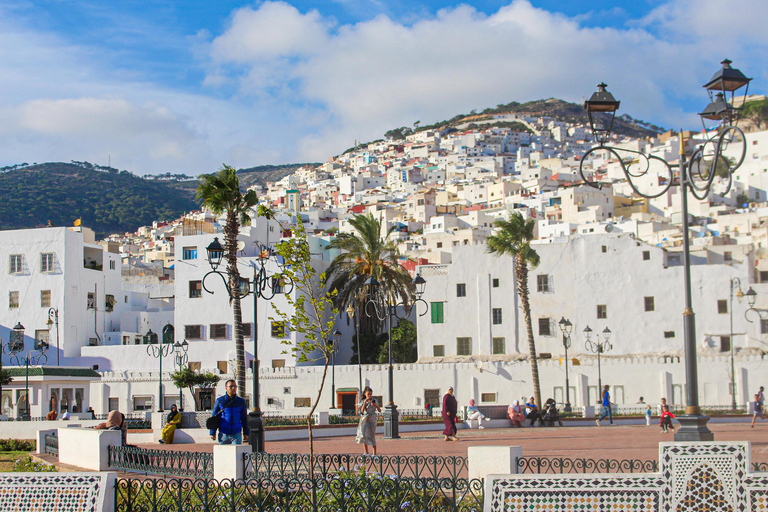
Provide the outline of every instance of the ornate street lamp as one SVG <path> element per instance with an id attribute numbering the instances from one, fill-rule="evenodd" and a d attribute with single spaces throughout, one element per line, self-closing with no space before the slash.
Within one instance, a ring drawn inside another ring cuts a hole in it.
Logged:
<path id="1" fill-rule="evenodd" d="M 357 300 L 354 305 L 350 301 L 346 310 L 348 317 L 354 317 L 355 321 L 355 329 L 357 349 L 358 368 L 359 384 L 358 392 L 359 394 L 359 398 L 362 398 L 362 380 L 361 357 L 360 349 L 359 326 L 359 315 L 357 315 L 355 310 L 357 302 Z"/>
<path id="2" fill-rule="evenodd" d="M 268 245 L 258 245 L 256 262 L 253 266 L 254 274 L 252 281 L 241 277 L 239 285 L 236 290 L 231 289 L 227 278 L 224 273 L 217 270 L 224 255 L 224 249 L 215 237 L 213 242 L 207 247 L 208 260 L 212 270 L 203 276 L 202 285 L 203 289 L 210 294 L 215 293 L 206 287 L 205 280 L 210 274 L 215 274 L 221 277 L 230 300 L 238 294 L 242 299 L 249 295 L 253 295 L 253 354 L 252 367 L 253 379 L 252 386 L 253 406 L 248 416 L 248 424 L 250 431 L 249 441 L 254 452 L 265 452 L 264 426 L 260 404 L 260 384 L 258 350 L 258 298 L 270 300 L 278 293 L 291 293 L 293 289 L 293 282 L 289 276 L 283 273 L 274 274 L 267 271 L 267 264 L 271 261 L 282 270 L 283 262 Z"/>
<path id="3" fill-rule="evenodd" d="M 722 67 L 705 86 L 711 101 L 700 115 L 703 120 L 718 121 L 717 131 L 695 149 L 690 158 L 686 155 L 682 133 L 680 135 L 679 161 L 674 166 L 657 156 L 604 145 L 610 135 L 611 124 L 603 124 L 596 129 L 593 124 L 593 132 L 598 145 L 586 152 L 582 158 L 579 169 L 582 178 L 586 184 L 599 189 L 601 184 L 588 180 L 584 173 L 583 165 L 591 153 L 604 150 L 615 156 L 632 190 L 640 196 L 651 199 L 665 195 L 673 185 L 681 186 L 681 200 L 684 264 L 684 333 L 685 343 L 686 393 L 687 403 L 685 415 L 677 416 L 682 426 L 675 435 L 675 441 L 710 441 L 715 438 L 706 425 L 709 418 L 700 412 L 696 352 L 695 319 L 692 306 L 688 206 L 688 192 L 701 201 L 710 194 L 719 165 L 727 168 L 727 190 L 731 188 L 733 172 L 743 163 L 746 153 L 746 140 L 743 132 L 735 125 L 740 108 L 734 107 L 735 93 L 751 81 L 738 70 L 731 68 L 730 61 L 724 59 Z M 590 117 L 608 112 L 614 115 L 619 105 L 616 101 L 601 95 L 607 92 L 602 84 L 598 88 L 596 101 L 586 101 L 584 106 Z M 658 180 L 660 190 L 655 193 L 641 191 L 635 182 L 640 178 L 648 178 L 652 163 L 664 170 L 666 181 Z M 723 155 L 730 146 L 736 147 L 738 158 L 733 163 Z M 631 154 L 632 158 L 621 157 L 619 151 Z M 727 93 L 731 93 L 731 103 L 727 101 Z M 745 91 L 742 105 L 747 96 Z"/>
<path id="4" fill-rule="evenodd" d="M 591 336 L 593 332 L 588 325 L 583 331 L 586 339 L 585 346 L 588 351 L 597 354 L 598 370 L 598 397 L 601 396 L 602 391 L 601 368 L 601 354 L 612 349 L 612 344 L 608 343 L 612 333 L 607 326 L 602 332 L 602 342 L 600 338 L 601 334 L 600 333 L 596 334 L 596 341 L 592 341 Z"/>
<path id="5" fill-rule="evenodd" d="M 597 85 L 598 89 L 585 103 L 591 129 L 594 135 L 595 139 L 601 146 L 609 139 L 616 113 L 621 103 L 615 100 L 612 94 L 606 90 L 607 84 L 601 82 Z"/>
<path id="6" fill-rule="evenodd" d="M 51 307 L 48 311 L 48 319 L 47 323 L 49 328 L 55 326 L 56 336 L 56 346 L 57 354 L 56 352 L 57 366 L 61 365 L 60 364 L 60 358 L 59 335 L 59 316 L 58 309 Z"/>
<path id="7" fill-rule="evenodd" d="M 25 421 L 30 421 L 29 381 L 29 366 L 41 365 L 47 363 L 47 357 L 45 353 L 48 348 L 48 343 L 43 342 L 35 346 L 34 350 L 27 351 L 25 356 L 18 353 L 24 353 L 24 327 L 18 321 L 11 331 L 9 344 L 7 345 L 11 363 L 19 367 L 25 366 L 25 385 L 24 406 L 23 410 L 19 407 L 18 415 L 20 420 Z"/>
<path id="8" fill-rule="evenodd" d="M 188 364 L 188 350 L 189 344 L 185 338 L 182 343 L 176 341 L 173 346 L 173 351 L 175 354 L 175 363 L 179 371 Z M 183 411 L 183 398 L 182 389 L 183 388 L 179 387 L 179 411 Z"/>
<path id="9" fill-rule="evenodd" d="M 163 338 L 161 344 L 157 334 L 150 329 L 144 337 L 147 344 L 147 352 L 148 356 L 157 358 L 159 362 L 158 397 L 158 412 L 164 412 L 162 381 L 162 362 L 163 358 L 173 353 L 174 349 L 173 343 L 166 340 L 166 332 L 173 332 L 173 327 L 168 323 L 163 329 Z"/>
<path id="10" fill-rule="evenodd" d="M 572 323 L 563 317 L 562 316 L 559 325 L 563 335 L 563 345 L 565 353 L 565 374 L 566 378 L 565 389 L 565 397 L 564 412 L 571 412 L 572 410 L 569 395 L 569 369 L 568 350 L 571 345 L 571 341 Z"/>
<path id="11" fill-rule="evenodd" d="M 735 412 L 737 408 L 736 396 L 735 379 L 734 342 L 733 329 L 733 298 L 736 297 L 740 304 L 745 294 L 741 290 L 740 278 L 734 276 L 730 281 L 729 317 L 730 323 L 730 329 L 729 346 L 731 369 L 731 382 L 732 410 Z"/>
<path id="12" fill-rule="evenodd" d="M 391 330 L 392 326 L 392 317 L 396 317 L 401 320 L 407 319 L 413 307 L 417 307 L 418 303 L 422 303 L 425 307 L 424 313 L 419 314 L 417 309 L 418 316 L 423 316 L 427 313 L 428 305 L 422 298 L 426 284 L 426 280 L 418 274 L 413 281 L 416 293 L 416 299 L 411 305 L 405 302 L 393 303 L 394 298 L 389 290 L 383 288 L 378 281 L 371 275 L 365 282 L 368 293 L 368 299 L 365 304 L 365 313 L 370 318 L 374 317 L 381 321 L 388 320 L 388 390 L 389 400 L 384 412 L 385 439 L 399 439 L 399 413 L 393 399 L 393 375 Z M 403 307 L 406 315 L 402 317 L 397 313 L 399 307 Z"/>

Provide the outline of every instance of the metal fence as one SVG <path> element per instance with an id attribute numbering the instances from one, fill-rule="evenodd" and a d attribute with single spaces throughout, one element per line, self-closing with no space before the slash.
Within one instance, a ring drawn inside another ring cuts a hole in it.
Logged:
<path id="1" fill-rule="evenodd" d="M 53 434 L 46 434 L 44 437 L 44 453 L 50 454 L 58 457 L 58 439 L 57 435 Z"/>
<path id="2" fill-rule="evenodd" d="M 385 475 L 398 478 L 460 479 L 468 470 L 467 457 L 454 456 L 375 456 L 340 454 L 318 454 L 313 456 L 314 475 L 324 477 L 346 471 Z M 306 454 L 290 454 L 246 453 L 243 458 L 245 479 L 264 478 L 306 478 L 310 474 L 309 467 L 310 456 Z"/>
<path id="3" fill-rule="evenodd" d="M 520 457 L 517 464 L 519 473 L 550 474 L 585 473 L 635 473 L 658 472 L 658 461 L 654 460 L 645 461 L 634 459 L 616 460 L 618 459 L 557 458 L 535 457 Z"/>
<path id="4" fill-rule="evenodd" d="M 108 446 L 108 464 L 110 468 L 139 473 L 189 477 L 194 478 L 213 478 L 213 453 L 188 452 L 165 450 L 153 450 L 130 446 Z"/>
<path id="5" fill-rule="evenodd" d="M 440 512 L 481 512 L 483 508 L 483 480 L 421 479 L 405 479 L 375 475 L 338 474 L 330 478 L 259 480 L 231 480 L 149 479 L 145 480 L 117 479 L 115 484 L 114 509 L 118 512 L 220 512 L 229 511 L 236 512 L 278 510 L 283 512 L 348 511 L 391 511 L 398 510 Z"/>

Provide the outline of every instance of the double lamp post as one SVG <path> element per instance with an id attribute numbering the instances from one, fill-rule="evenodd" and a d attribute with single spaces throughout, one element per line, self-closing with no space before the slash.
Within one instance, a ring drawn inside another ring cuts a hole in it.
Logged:
<path id="1" fill-rule="evenodd" d="M 9 342 L 3 346 L 0 341 L 0 371 L 2 368 L 2 354 L 9 355 L 11 363 L 19 367 L 25 367 L 25 393 L 23 403 L 23 408 L 18 406 L 18 419 L 25 421 L 30 421 L 29 380 L 29 367 L 45 364 L 47 360 L 46 352 L 49 346 L 47 342 L 42 342 L 32 350 L 28 351 L 24 354 L 25 345 L 24 340 L 25 327 L 18 322 L 10 332 Z M 0 384 L 0 401 L 2 398 L 2 388 Z"/>

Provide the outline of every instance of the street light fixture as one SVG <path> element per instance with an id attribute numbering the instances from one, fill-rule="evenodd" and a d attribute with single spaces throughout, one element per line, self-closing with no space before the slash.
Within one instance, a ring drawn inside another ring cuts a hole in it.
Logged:
<path id="1" fill-rule="evenodd" d="M 358 368 L 359 386 L 358 391 L 360 400 L 362 397 L 362 380 L 361 357 L 360 347 L 359 326 L 359 315 L 357 315 L 355 310 L 357 303 L 357 299 L 354 306 L 350 301 L 346 310 L 348 317 L 354 317 L 355 321 L 355 330 L 357 349 Z"/>
<path id="2" fill-rule="evenodd" d="M 572 323 L 563 317 L 562 316 L 559 325 L 563 335 L 563 345 L 565 352 L 565 373 L 566 379 L 564 412 L 571 412 L 572 410 L 569 395 L 569 369 L 568 350 L 571 345 L 571 341 Z"/>
<path id="3" fill-rule="evenodd" d="M 374 317 L 381 321 L 388 320 L 388 395 L 389 400 L 384 412 L 385 439 L 399 439 L 399 413 L 393 399 L 393 382 L 392 341 L 391 333 L 392 325 L 392 317 L 396 317 L 401 320 L 407 319 L 413 307 L 417 307 L 418 303 L 422 303 L 428 310 L 427 303 L 421 298 L 425 290 L 426 280 L 418 273 L 413 282 L 415 289 L 416 300 L 411 305 L 404 301 L 399 303 L 393 303 L 393 297 L 391 291 L 382 287 L 378 281 L 372 275 L 364 282 L 368 292 L 368 299 L 365 304 L 365 313 L 370 318 Z M 405 316 L 401 317 L 397 313 L 399 307 L 405 307 Z M 419 314 L 417 309 L 418 316 L 424 316 L 427 312 Z"/>
<path id="4" fill-rule="evenodd" d="M 729 315 L 730 325 L 729 347 L 731 368 L 731 382 L 732 410 L 735 412 L 737 408 L 736 396 L 735 379 L 734 342 L 733 327 L 733 298 L 736 297 L 739 303 L 741 303 L 744 296 L 745 295 L 741 289 L 740 279 L 737 277 L 733 277 L 730 281 Z"/>
<path id="5" fill-rule="evenodd" d="M 612 334 L 608 326 L 602 332 L 602 342 L 600 333 L 596 333 L 596 341 L 592 341 L 591 337 L 593 332 L 588 325 L 583 331 L 586 339 L 585 345 L 586 349 L 593 353 L 597 353 L 598 371 L 598 397 L 601 396 L 602 390 L 603 389 L 601 377 L 601 354 L 612 349 L 612 344 L 608 342 Z"/>
<path id="6" fill-rule="evenodd" d="M 175 354 L 175 363 L 179 371 L 188 363 L 188 350 L 189 344 L 185 338 L 181 344 L 177 340 L 173 346 L 173 350 Z M 183 400 L 182 387 L 179 387 L 179 411 L 183 411 Z"/>
<path id="7" fill-rule="evenodd" d="M 290 294 L 293 289 L 293 282 L 289 275 L 282 273 L 275 274 L 267 271 L 267 265 L 271 260 L 282 270 L 283 262 L 269 245 L 258 245 L 256 261 L 253 265 L 254 273 L 252 281 L 242 277 L 236 290 L 231 289 L 225 274 L 217 270 L 224 256 L 224 249 L 216 236 L 213 241 L 206 249 L 209 263 L 212 270 L 203 276 L 202 287 L 209 294 L 215 293 L 206 287 L 205 280 L 210 274 L 215 274 L 221 277 L 230 300 L 238 294 L 242 299 L 252 294 L 254 311 L 253 322 L 253 354 L 252 367 L 253 379 L 252 386 L 253 406 L 248 416 L 248 424 L 250 431 L 249 441 L 254 452 L 265 452 L 264 426 L 260 404 L 260 385 L 258 347 L 258 298 L 270 300 L 278 293 Z"/>
<path id="8" fill-rule="evenodd" d="M 331 405 L 330 409 L 336 409 L 335 365 L 335 356 L 337 352 L 339 342 L 342 334 L 337 328 L 326 342 L 331 347 L 332 374 L 331 399 Z"/>
<path id="9" fill-rule="evenodd" d="M 29 366 L 41 365 L 47 363 L 47 357 L 45 353 L 48 348 L 48 343 L 43 342 L 35 346 L 34 350 L 27 351 L 26 356 L 18 354 L 24 352 L 24 327 L 18 321 L 10 333 L 10 340 L 8 345 L 9 351 L 11 363 L 19 367 L 25 366 L 25 385 L 24 406 L 23 410 L 19 409 L 19 419 L 23 421 L 30 421 L 29 381 Z"/>
<path id="10" fill-rule="evenodd" d="M 158 359 L 159 363 L 158 394 L 158 412 L 164 412 L 162 382 L 162 362 L 163 358 L 174 352 L 174 345 L 171 343 L 167 343 L 165 334 L 169 329 L 173 329 L 171 325 L 167 324 L 163 329 L 164 335 L 162 340 L 158 340 L 158 335 L 149 329 L 145 337 L 147 344 L 147 355 Z"/>
<path id="11" fill-rule="evenodd" d="M 660 157 L 622 148 L 605 146 L 613 124 L 591 125 L 597 145 L 586 152 L 582 157 L 579 169 L 583 181 L 588 185 L 599 189 L 602 185 L 587 179 L 584 173 L 583 164 L 593 152 L 606 151 L 616 157 L 629 185 L 637 195 L 650 199 L 665 195 L 673 185 L 681 186 L 681 200 L 684 264 L 684 281 L 685 307 L 683 315 L 685 344 L 686 391 L 687 403 L 685 414 L 677 417 L 682 426 L 675 435 L 675 441 L 711 441 L 715 438 L 706 425 L 709 418 L 700 412 L 696 352 L 695 319 L 692 306 L 688 204 L 688 191 L 697 199 L 703 200 L 710 194 L 719 165 L 727 165 L 727 192 L 732 184 L 732 173 L 743 164 L 747 148 L 744 133 L 735 125 L 740 109 L 735 106 L 735 93 L 750 82 L 741 72 L 730 67 L 731 61 L 725 59 L 721 68 L 704 87 L 708 93 L 711 103 L 699 114 L 706 129 L 705 120 L 718 121 L 717 132 L 696 148 L 689 160 L 686 155 L 682 133 L 680 135 L 679 161 L 673 166 Z M 613 117 L 620 104 L 612 97 L 603 96 L 606 92 L 604 84 L 599 84 L 597 93 L 584 105 L 591 122 L 593 117 L 610 113 Z M 640 178 L 648 178 L 652 162 L 663 168 L 666 180 L 653 180 L 661 188 L 656 193 L 642 192 L 634 181 Z M 738 157 L 733 164 L 723 153 L 731 146 L 735 147 Z M 631 154 L 632 158 L 621 157 L 619 151 Z M 741 101 L 741 106 L 746 100 L 748 86 Z M 730 92 L 731 102 L 726 101 Z"/>
<path id="12" fill-rule="evenodd" d="M 57 352 L 56 356 L 57 362 L 57 366 L 61 365 L 60 364 L 60 358 L 59 335 L 59 316 L 58 309 L 51 307 L 48 311 L 48 319 L 47 323 L 49 328 L 55 325 L 56 337 L 56 348 Z"/>

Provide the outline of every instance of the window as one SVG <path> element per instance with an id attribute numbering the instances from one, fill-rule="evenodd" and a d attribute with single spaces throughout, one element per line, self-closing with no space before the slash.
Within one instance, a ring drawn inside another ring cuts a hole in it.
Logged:
<path id="1" fill-rule="evenodd" d="M 436 245 L 437 248 L 442 248 L 443 245 L 442 242 L 437 242 Z"/>
<path id="2" fill-rule="evenodd" d="M 221 374 L 227 374 L 228 372 L 228 362 L 226 361 L 217 361 L 217 367 Z"/>
<path id="3" fill-rule="evenodd" d="M 54 261 L 54 257 L 53 253 L 40 253 L 40 272 L 45 273 L 53 272 L 54 268 L 53 265 Z"/>
<path id="4" fill-rule="evenodd" d="M 650 312 L 655 311 L 655 308 L 654 297 L 644 297 L 644 309 L 646 312 Z"/>
<path id="5" fill-rule="evenodd" d="M 720 352 L 729 352 L 731 348 L 730 336 L 720 336 Z"/>
<path id="6" fill-rule="evenodd" d="M 466 284 L 464 283 L 458 283 L 457 286 L 456 296 L 459 297 L 466 297 Z"/>
<path id="7" fill-rule="evenodd" d="M 304 407 L 311 407 L 311 398 L 307 397 L 295 397 L 294 400 L 294 406 L 295 408 Z"/>
<path id="8" fill-rule="evenodd" d="M 551 318 L 539 318 L 538 323 L 539 321 L 539 336 L 552 336 L 551 322 Z"/>
<path id="9" fill-rule="evenodd" d="M 492 278 L 492 287 L 494 288 L 498 288 L 499 286 L 499 280 L 498 278 L 494 278 L 493 280 Z"/>
<path id="10" fill-rule="evenodd" d="M 10 291 L 9 294 L 9 308 L 18 308 L 19 306 L 19 292 L 17 291 Z"/>
<path id="11" fill-rule="evenodd" d="M 597 305 L 597 318 L 600 319 L 607 319 L 607 305 Z"/>
<path id="12" fill-rule="evenodd" d="M 210 338 L 222 339 L 227 337 L 227 324 L 210 324 Z"/>
<path id="13" fill-rule="evenodd" d="M 285 359 L 273 359 L 271 364 L 273 369 L 274 368 L 284 368 L 285 366 Z"/>
<path id="14" fill-rule="evenodd" d="M 242 333 L 244 337 L 252 337 L 252 324 L 250 323 L 245 323 L 243 324 L 242 325 Z"/>
<path id="15" fill-rule="evenodd" d="M 731 262 L 732 260 L 732 252 L 728 251 L 725 251 L 724 254 L 724 261 L 727 262 Z"/>
<path id="16" fill-rule="evenodd" d="M 457 338 L 457 355 L 464 356 L 471 355 L 471 338 L 465 337 Z"/>
<path id="17" fill-rule="evenodd" d="M 493 308 L 492 311 L 492 322 L 495 326 L 496 325 L 502 324 L 502 309 L 500 308 Z"/>
<path id="18" fill-rule="evenodd" d="M 444 323 L 444 302 L 431 302 L 431 323 L 436 324 L 440 324 Z"/>
<path id="19" fill-rule="evenodd" d="M 674 338 L 675 336 L 675 331 L 664 331 L 664 338 Z"/>
<path id="20" fill-rule="evenodd" d="M 271 287 L 275 294 L 280 293 L 284 293 L 284 284 L 282 278 L 281 278 L 277 276 L 273 276 L 272 278 Z"/>
<path id="21" fill-rule="evenodd" d="M 650 251 L 643 251 L 642 255 L 642 259 L 645 260 L 650 260 Z"/>
<path id="22" fill-rule="evenodd" d="M 273 321 L 271 324 L 271 336 L 275 338 L 284 337 L 286 334 L 286 330 L 284 324 L 281 322 Z"/>
<path id="23" fill-rule="evenodd" d="M 42 350 L 44 346 L 46 351 L 49 346 L 49 338 L 50 334 L 48 330 L 35 330 L 35 339 L 34 350 Z"/>
<path id="24" fill-rule="evenodd" d="M 89 292 L 87 295 L 87 309 L 96 309 L 96 294 L 93 292 Z"/>
<path id="25" fill-rule="evenodd" d="M 110 270 L 115 270 L 116 268 L 116 264 L 115 260 L 110 260 L 109 262 L 109 266 Z"/>
<path id="26" fill-rule="evenodd" d="M 197 247 L 184 247 L 182 252 L 182 259 L 185 260 L 192 260 L 197 259 Z"/>
<path id="27" fill-rule="evenodd" d="M 497 393 L 481 393 L 481 402 L 486 403 L 496 403 L 497 399 Z"/>
<path id="28" fill-rule="evenodd" d="M 143 411 L 152 410 L 152 396 L 133 396 L 133 411 Z"/>
<path id="29" fill-rule="evenodd" d="M 186 339 L 202 339 L 202 325 L 185 325 L 185 335 L 184 335 Z"/>
<path id="30" fill-rule="evenodd" d="M 46 308 L 51 307 L 51 291 L 49 290 L 41 290 L 40 294 L 41 302 L 41 307 Z"/>
<path id="31" fill-rule="evenodd" d="M 445 346 L 443 345 L 433 345 L 433 356 L 436 357 L 444 357 L 445 355 Z"/>
<path id="32" fill-rule="evenodd" d="M 602 248 L 602 253 L 606 253 L 607 251 L 607 246 L 603 245 Z"/>
<path id="33" fill-rule="evenodd" d="M 760 324 L 760 330 L 761 334 L 765 334 L 768 333 L 768 319 L 761 319 Z"/>
<path id="34" fill-rule="evenodd" d="M 15 255 L 10 255 L 10 260 L 9 273 L 13 274 L 22 273 L 22 255 L 17 254 Z"/>
<path id="35" fill-rule="evenodd" d="M 728 314 L 728 304 L 727 300 L 718 300 L 717 302 L 717 306 L 718 314 Z"/>
<path id="36" fill-rule="evenodd" d="M 107 293 L 105 300 L 105 310 L 108 312 L 112 312 L 116 303 L 116 301 L 114 295 L 108 294 Z"/>
<path id="37" fill-rule="evenodd" d="M 492 338 L 492 355 L 500 355 L 505 353 L 505 338 L 502 337 Z"/>
<path id="38" fill-rule="evenodd" d="M 549 292 L 549 275 L 537 275 L 537 292 Z"/>
<path id="39" fill-rule="evenodd" d="M 189 281 L 189 298 L 202 298 L 202 281 Z"/>

